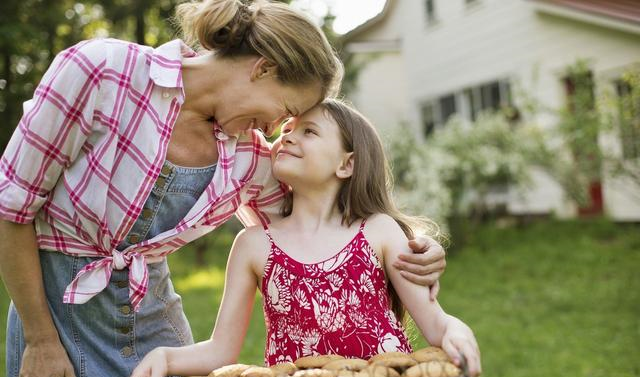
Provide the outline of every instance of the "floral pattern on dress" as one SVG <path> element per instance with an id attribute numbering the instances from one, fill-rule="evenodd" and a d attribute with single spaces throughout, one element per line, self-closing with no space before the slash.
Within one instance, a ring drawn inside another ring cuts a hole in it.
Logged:
<path id="1" fill-rule="evenodd" d="M 391 310 L 384 271 L 378 258 L 363 234 L 364 220 L 358 233 L 339 253 L 324 261 L 313 264 L 304 264 L 290 257 L 274 243 L 267 228 L 265 230 L 271 242 L 271 250 L 265 267 L 261 290 L 263 297 L 263 307 L 267 330 L 267 346 L 265 350 L 265 365 L 272 365 L 285 361 L 291 361 L 303 356 L 323 354 L 335 354 L 366 359 L 381 352 L 398 351 L 408 353 L 412 351 L 402 325 Z"/>

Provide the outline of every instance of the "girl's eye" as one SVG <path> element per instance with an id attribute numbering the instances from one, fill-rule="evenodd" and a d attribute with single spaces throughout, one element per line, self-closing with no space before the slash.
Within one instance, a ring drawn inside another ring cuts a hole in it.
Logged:
<path id="1" fill-rule="evenodd" d="M 315 134 L 317 133 L 313 130 L 309 128 L 306 128 L 304 131 L 305 134 Z"/>

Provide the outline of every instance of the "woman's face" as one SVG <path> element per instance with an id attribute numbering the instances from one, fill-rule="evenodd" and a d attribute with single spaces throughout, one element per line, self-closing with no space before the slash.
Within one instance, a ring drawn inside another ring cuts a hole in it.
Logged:
<path id="1" fill-rule="evenodd" d="M 281 83 L 276 76 L 274 67 L 270 65 L 261 57 L 256 63 L 249 77 L 241 78 L 225 96 L 225 103 L 216 111 L 215 118 L 227 135 L 235 135 L 250 129 L 258 129 L 268 136 L 272 135 L 277 128 L 286 118 L 299 115 L 305 112 L 321 101 L 321 85 L 317 83 L 308 85 L 289 85 Z"/>

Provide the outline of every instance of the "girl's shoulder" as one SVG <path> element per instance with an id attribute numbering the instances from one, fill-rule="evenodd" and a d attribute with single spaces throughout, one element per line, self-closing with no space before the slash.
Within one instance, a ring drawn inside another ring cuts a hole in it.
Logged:
<path id="1" fill-rule="evenodd" d="M 375 232 L 376 234 L 380 234 L 384 232 L 393 231 L 397 229 L 401 229 L 398 224 L 390 215 L 382 213 L 378 213 L 370 216 L 366 219 L 365 228 L 364 227 L 365 232 L 370 233 Z"/>
<path id="2" fill-rule="evenodd" d="M 394 229 L 399 227 L 398 225 L 392 217 L 384 213 L 372 214 L 367 218 L 363 229 L 363 233 L 368 242 L 381 260 L 385 257 L 383 252 L 388 235 L 395 233 Z"/>
<path id="3" fill-rule="evenodd" d="M 259 225 L 257 226 L 251 226 L 240 231 L 237 235 L 234 242 L 233 251 L 236 257 L 241 258 L 252 267 L 251 268 L 257 276 L 261 275 L 267 260 L 271 247 L 271 243 L 263 227 Z"/>
<path id="4" fill-rule="evenodd" d="M 399 225 L 394 218 L 387 214 L 379 213 L 380 214 L 375 214 L 367 218 L 363 232 L 368 241 L 378 254 L 384 254 L 384 250 L 395 249 L 401 249 L 401 246 L 406 246 L 407 241 L 406 236 Z"/>
<path id="5" fill-rule="evenodd" d="M 235 247 L 241 249 L 254 250 L 260 248 L 268 248 L 270 245 L 269 239 L 264 228 L 260 225 L 248 227 L 242 230 L 238 233 L 234 242 Z"/>

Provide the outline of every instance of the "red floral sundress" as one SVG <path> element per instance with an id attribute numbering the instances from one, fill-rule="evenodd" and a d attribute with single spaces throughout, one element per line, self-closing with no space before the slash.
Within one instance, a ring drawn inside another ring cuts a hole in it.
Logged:
<path id="1" fill-rule="evenodd" d="M 267 227 L 265 231 L 271 243 L 268 259 L 264 271 L 262 284 L 263 306 L 267 332 L 265 352 L 265 364 L 270 365 L 294 360 L 303 356 L 323 354 L 334 354 L 365 359 L 382 352 L 396 351 L 408 353 L 412 351 L 403 327 L 391 310 L 384 271 L 377 256 L 363 234 L 364 220 L 356 236 L 336 255 L 319 263 L 305 264 L 294 260 L 275 244 Z"/>

